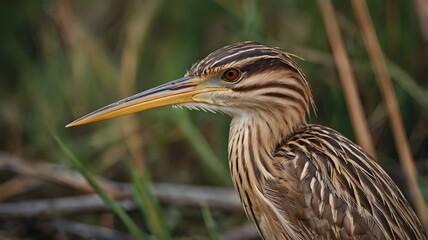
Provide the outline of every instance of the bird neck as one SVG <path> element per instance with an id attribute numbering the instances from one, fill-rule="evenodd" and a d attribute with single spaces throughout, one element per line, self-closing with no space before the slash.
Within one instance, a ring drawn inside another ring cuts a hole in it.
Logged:
<path id="1" fill-rule="evenodd" d="M 286 109 L 275 108 L 277 109 L 249 112 L 234 115 L 231 123 L 230 132 L 230 141 L 233 136 L 238 135 L 243 132 L 247 132 L 252 135 L 252 139 L 245 139 L 248 140 L 252 140 L 252 144 L 259 144 L 256 146 L 262 146 L 263 148 L 272 152 L 282 140 L 306 124 L 306 114 L 302 114 L 302 112 L 293 111 L 294 109 Z"/>
<path id="2" fill-rule="evenodd" d="M 267 112 L 255 112 L 251 114 L 243 114 L 235 115 L 232 120 L 229 139 L 229 164 L 233 179 L 242 178 L 243 173 L 250 175 L 246 184 L 257 184 L 261 177 L 267 178 L 271 177 L 270 165 L 273 164 L 273 156 L 275 149 L 281 141 L 289 135 L 306 124 L 305 116 L 289 111 L 271 111 Z"/>
<path id="3" fill-rule="evenodd" d="M 256 203 L 251 201 L 263 190 L 262 183 L 266 180 L 274 180 L 274 176 L 275 162 L 274 153 L 277 146 L 285 138 L 306 123 L 304 116 L 302 117 L 297 114 L 291 114 L 287 111 L 284 113 L 279 111 L 277 112 L 246 114 L 237 114 L 233 117 L 230 130 L 229 141 L 229 165 L 234 185 L 240 197 L 246 213 L 250 220 L 257 223 L 260 219 L 259 212 L 255 206 Z"/>

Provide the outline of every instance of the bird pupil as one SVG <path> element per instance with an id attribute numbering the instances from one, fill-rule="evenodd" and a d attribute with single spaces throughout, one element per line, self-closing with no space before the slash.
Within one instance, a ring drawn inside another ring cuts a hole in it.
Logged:
<path id="1" fill-rule="evenodd" d="M 231 69 L 227 71 L 224 74 L 224 78 L 229 81 L 233 81 L 237 79 L 239 75 L 239 72 L 238 71 L 234 69 Z"/>

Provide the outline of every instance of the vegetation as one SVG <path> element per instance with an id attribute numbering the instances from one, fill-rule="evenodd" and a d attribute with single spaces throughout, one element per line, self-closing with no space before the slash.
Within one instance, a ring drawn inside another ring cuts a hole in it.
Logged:
<path id="1" fill-rule="evenodd" d="M 55 239 L 125 239 L 132 235 L 141 239 L 217 239 L 225 236 L 232 240 L 235 232 L 247 223 L 244 213 L 228 195 L 219 195 L 226 205 L 222 207 L 204 198 L 178 200 L 160 185 L 151 188 L 151 183 L 175 183 L 186 189 L 198 184 L 219 192 L 232 187 L 229 175 L 227 156 L 229 117 L 166 107 L 122 118 L 70 129 L 63 126 L 84 114 L 127 96 L 182 76 L 191 65 L 212 51 L 231 43 L 250 40 L 281 47 L 303 58 L 295 60 L 303 67 L 314 93 L 318 111 L 310 117 L 310 122 L 330 126 L 354 141 L 357 129 L 353 128 L 341 84 L 319 5 L 326 2 L 272 0 L 266 1 L 247 0 L 235 1 L 218 0 L 206 1 L 191 0 L 177 1 L 168 0 L 88 1 L 42 1 L 24 0 L 0 2 L 0 165 L 0 238 Z M 384 54 L 401 111 L 401 115 L 418 171 L 419 188 L 428 202 L 428 27 L 418 20 L 424 17 L 415 1 L 393 0 L 389 1 L 367 1 L 378 40 Z M 407 196 L 411 198 L 408 185 L 396 150 L 386 108 L 350 1 L 334 1 L 334 6 L 347 52 L 351 62 L 379 161 Z M 84 198 L 95 191 L 117 212 L 87 204 L 94 198 Z M 72 200 L 64 205 L 52 205 L 52 201 L 61 199 Z M 73 169 L 80 170 L 88 179 L 90 186 Z M 51 133 L 66 143 L 59 145 Z M 29 210 L 19 203 L 31 203 Z M 206 188 L 197 188 L 205 194 Z M 114 198 L 118 204 L 109 201 Z"/>

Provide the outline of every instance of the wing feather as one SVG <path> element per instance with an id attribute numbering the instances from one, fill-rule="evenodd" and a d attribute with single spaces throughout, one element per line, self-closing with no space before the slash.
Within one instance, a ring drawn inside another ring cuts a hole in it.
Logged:
<path id="1" fill-rule="evenodd" d="M 304 230 L 301 234 L 306 238 L 331 239 L 426 239 L 423 229 L 413 210 L 397 186 L 382 168 L 367 154 L 359 147 L 335 131 L 326 127 L 314 125 L 308 125 L 307 127 L 297 132 L 290 138 L 285 140 L 275 151 L 276 179 L 266 180 L 264 191 L 268 200 L 291 222 L 295 222 Z"/>

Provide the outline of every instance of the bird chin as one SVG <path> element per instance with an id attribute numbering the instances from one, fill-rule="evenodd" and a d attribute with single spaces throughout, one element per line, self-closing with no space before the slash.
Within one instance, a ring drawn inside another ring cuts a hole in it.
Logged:
<path id="1" fill-rule="evenodd" d="M 182 104 L 174 105 L 171 107 L 175 108 L 179 108 L 181 109 L 186 108 L 192 110 L 208 112 L 214 113 L 214 114 L 218 113 L 225 114 L 229 114 L 220 106 L 212 105 L 204 103 L 184 103 Z"/>

